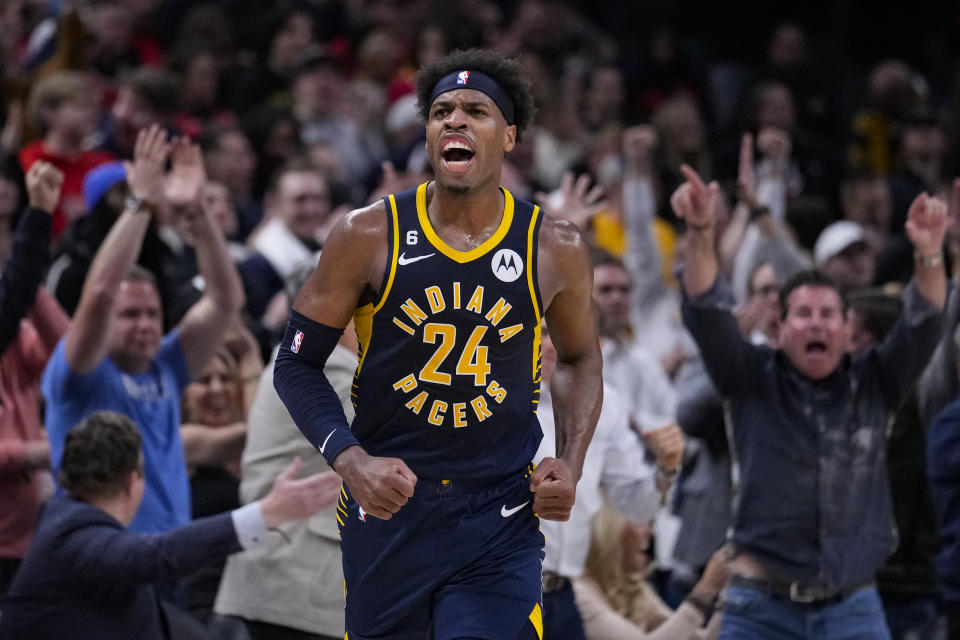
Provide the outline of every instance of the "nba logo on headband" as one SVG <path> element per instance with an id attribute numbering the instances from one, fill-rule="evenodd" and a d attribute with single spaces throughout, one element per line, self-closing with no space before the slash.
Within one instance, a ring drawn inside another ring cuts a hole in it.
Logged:
<path id="1" fill-rule="evenodd" d="M 478 91 L 485 94 L 494 101 L 509 125 L 514 123 L 514 105 L 511 97 L 499 84 L 496 80 L 481 71 L 475 70 L 462 70 L 460 71 L 452 71 L 438 81 L 431 92 L 429 103 L 432 105 L 435 99 L 440 95 L 446 92 L 467 88 L 469 83 L 469 89 Z"/>

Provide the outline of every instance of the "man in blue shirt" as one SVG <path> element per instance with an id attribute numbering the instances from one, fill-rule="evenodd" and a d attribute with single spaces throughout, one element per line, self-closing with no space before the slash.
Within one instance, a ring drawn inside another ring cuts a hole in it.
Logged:
<path id="1" fill-rule="evenodd" d="M 936 345 L 947 290 L 941 248 L 947 224 L 946 204 L 923 193 L 912 203 L 905 228 L 915 250 L 915 277 L 904 293 L 904 313 L 883 343 L 851 358 L 846 352 L 849 333 L 842 294 L 828 278 L 816 272 L 802 272 L 785 284 L 780 295 L 782 316 L 777 349 L 752 345 L 742 338 L 730 310 L 730 288 L 718 275 L 715 210 L 719 189 L 715 182 L 706 186 L 691 168 L 682 167 L 687 180 L 673 195 L 670 204 L 687 225 L 688 256 L 683 276 L 684 321 L 700 347 L 706 367 L 727 405 L 733 428 L 732 451 L 739 468 L 739 491 L 732 537 L 732 584 L 727 594 L 721 638 L 848 638 L 889 638 L 873 576 L 895 545 L 896 533 L 891 511 L 886 462 L 886 427 L 889 416 L 918 377 Z"/>
<path id="2" fill-rule="evenodd" d="M 242 288 L 223 239 L 199 204 L 205 176 L 199 149 L 181 138 L 170 144 L 159 125 L 140 132 L 127 178 L 130 193 L 123 211 L 95 256 L 69 330 L 52 355 L 41 384 L 47 402 L 46 419 L 54 471 L 58 470 L 64 441 L 71 427 L 96 410 L 111 410 L 133 418 L 143 437 L 146 488 L 142 505 L 130 527 L 135 532 L 167 532 L 190 521 L 189 477 L 179 434 L 181 391 L 212 356 L 242 303 Z M 205 284 L 203 295 L 191 308 L 176 329 L 163 337 L 160 295 L 150 273 L 135 267 L 141 244 L 157 206 L 168 204 L 183 218 L 197 249 L 198 261 Z M 169 155 L 174 168 L 169 178 L 164 175 L 164 166 Z"/>

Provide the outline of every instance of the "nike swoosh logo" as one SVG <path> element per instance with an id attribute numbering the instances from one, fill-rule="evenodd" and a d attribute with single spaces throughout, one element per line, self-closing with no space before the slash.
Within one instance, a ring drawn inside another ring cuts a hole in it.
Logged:
<path id="1" fill-rule="evenodd" d="M 527 505 L 530 501 L 529 500 L 517 506 L 510 509 L 507 509 L 506 505 L 503 505 L 501 509 L 501 516 L 505 518 L 509 517 Z"/>
<path id="2" fill-rule="evenodd" d="M 335 430 L 329 434 L 320 447 L 319 450 L 320 453 L 323 454 L 327 443 L 332 436 Z"/>
<path id="3" fill-rule="evenodd" d="M 408 258 L 405 257 L 405 253 L 401 253 L 398 259 L 398 264 L 401 266 L 416 262 L 433 256 L 435 255 L 435 251 L 434 253 Z"/>

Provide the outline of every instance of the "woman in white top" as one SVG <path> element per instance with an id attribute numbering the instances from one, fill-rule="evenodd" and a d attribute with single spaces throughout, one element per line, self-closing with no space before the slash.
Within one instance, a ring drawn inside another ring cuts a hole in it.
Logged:
<path id="1" fill-rule="evenodd" d="M 591 542 L 584 575 L 572 581 L 577 606 L 580 610 L 588 640 L 708 640 L 716 637 L 720 630 L 720 614 L 711 615 L 715 601 L 726 580 L 727 575 L 723 551 L 719 550 L 714 554 L 702 577 L 686 600 L 674 612 L 661 600 L 646 579 L 650 569 L 648 551 L 652 537 L 651 527 L 634 524 L 606 504 L 595 516 L 592 523 Z"/>

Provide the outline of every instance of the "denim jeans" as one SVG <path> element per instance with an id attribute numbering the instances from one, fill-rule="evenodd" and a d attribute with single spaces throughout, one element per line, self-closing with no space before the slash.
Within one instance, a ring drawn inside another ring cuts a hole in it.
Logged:
<path id="1" fill-rule="evenodd" d="M 543 633 L 544 640 L 585 640 L 582 620 L 574 599 L 574 594 L 571 586 L 568 582 L 564 587 L 554 592 L 543 594 Z"/>
<path id="2" fill-rule="evenodd" d="M 918 638 L 924 640 L 930 640 L 932 634 L 929 630 L 939 615 L 939 607 L 935 597 L 904 595 L 900 594 L 880 593 L 889 629 L 894 639 L 908 639 Z"/>
<path id="3" fill-rule="evenodd" d="M 866 588 L 858 591 L 838 603 L 826 604 L 805 604 L 771 596 L 754 589 L 740 586 L 732 586 L 727 590 L 724 600 L 722 628 L 718 640 L 891 640 L 879 597 L 875 588 Z"/>

